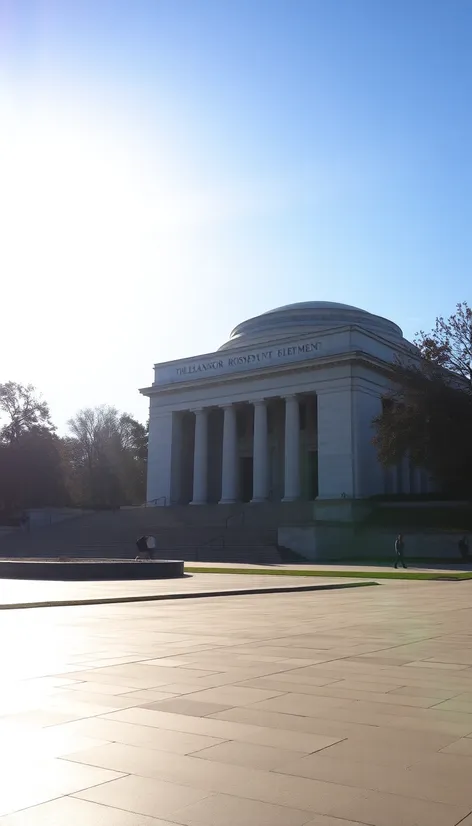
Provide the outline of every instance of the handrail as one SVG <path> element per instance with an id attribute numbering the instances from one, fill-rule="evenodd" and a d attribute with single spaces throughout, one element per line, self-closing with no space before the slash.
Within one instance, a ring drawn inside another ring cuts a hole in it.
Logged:
<path id="1" fill-rule="evenodd" d="M 212 537 L 210 539 L 203 543 L 199 545 L 196 549 L 196 561 L 198 561 L 200 551 L 206 547 L 208 547 L 216 542 L 217 540 L 221 540 L 221 547 L 224 548 L 225 546 L 225 538 L 224 534 L 220 534 Z"/>
<path id="2" fill-rule="evenodd" d="M 224 534 L 220 534 L 218 535 L 213 537 L 208 540 L 200 545 L 199 547 L 202 548 L 212 545 L 214 542 L 215 544 L 217 540 L 222 540 L 222 547 L 226 546 L 225 545 L 225 538 Z"/>
<path id="3" fill-rule="evenodd" d="M 241 509 L 237 512 L 229 515 L 225 520 L 225 526 L 227 529 L 230 523 L 233 519 L 240 518 L 241 521 L 240 524 L 244 524 L 245 523 L 245 519 L 246 511 L 243 509 Z"/>
<path id="4" fill-rule="evenodd" d="M 146 507 L 153 506 L 157 506 L 158 502 L 163 502 L 164 504 L 164 508 L 167 504 L 167 498 L 164 494 L 163 496 L 157 498 L 146 502 Z"/>

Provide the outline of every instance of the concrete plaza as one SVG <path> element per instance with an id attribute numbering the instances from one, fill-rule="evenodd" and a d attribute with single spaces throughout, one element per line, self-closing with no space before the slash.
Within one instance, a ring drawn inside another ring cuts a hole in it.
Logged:
<path id="1" fill-rule="evenodd" d="M 387 581 L 375 587 L 306 593 L 251 595 L 112 605 L 1 611 L 2 669 L 0 716 L 1 753 L 0 826 L 239 826 L 455 826 L 472 825 L 472 583 Z"/>
<path id="2" fill-rule="evenodd" d="M 243 591 L 251 592 L 290 588 L 290 590 L 318 589 L 356 585 L 363 586 L 367 581 L 355 577 L 341 578 L 333 576 L 313 577 L 267 576 L 262 568 L 260 575 L 227 574 L 223 576 L 201 573 L 176 579 L 119 581 L 55 581 L 0 579 L 0 609 L 12 606 L 22 607 L 26 606 L 41 607 L 46 603 L 55 604 L 73 603 L 83 601 L 112 601 L 185 598 L 207 594 L 217 594 L 221 595 Z"/>

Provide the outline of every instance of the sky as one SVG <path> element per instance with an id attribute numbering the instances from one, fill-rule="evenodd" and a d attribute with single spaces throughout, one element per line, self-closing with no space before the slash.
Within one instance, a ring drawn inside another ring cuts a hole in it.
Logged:
<path id="1" fill-rule="evenodd" d="M 420 329 L 430 330 L 437 315 L 449 315 L 459 301 L 472 299 L 472 0 L 126 0 L 0 0 L 0 380 L 34 384 L 46 399 L 60 432 L 66 432 L 67 420 L 81 408 L 107 403 L 146 421 L 148 404 L 137 389 L 152 384 L 154 363 L 216 350 L 240 321 L 289 302 L 323 300 L 351 304 L 395 320 L 410 339 Z"/>

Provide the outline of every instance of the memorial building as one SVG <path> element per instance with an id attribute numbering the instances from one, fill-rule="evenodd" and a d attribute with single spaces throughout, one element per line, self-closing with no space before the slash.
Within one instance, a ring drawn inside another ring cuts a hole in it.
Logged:
<path id="1" fill-rule="evenodd" d="M 422 492 L 427 484 L 423 474 L 406 460 L 393 470 L 386 471 L 378 461 L 373 443 L 372 419 L 381 412 L 383 399 L 389 388 L 389 367 L 396 356 L 411 351 L 412 345 L 404 339 L 401 329 L 392 321 L 348 305 L 325 302 L 306 302 L 281 307 L 240 323 L 218 351 L 155 365 L 153 385 L 140 391 L 150 399 L 147 500 L 158 505 L 223 503 L 280 501 L 362 499 L 380 493 Z"/>

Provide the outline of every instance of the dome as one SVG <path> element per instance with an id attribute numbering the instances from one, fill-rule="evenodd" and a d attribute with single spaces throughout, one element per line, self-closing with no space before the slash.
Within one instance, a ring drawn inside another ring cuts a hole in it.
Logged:
<path id="1" fill-rule="evenodd" d="M 261 345 L 265 343 L 302 335 L 317 334 L 334 327 L 357 325 L 368 331 L 388 339 L 397 341 L 403 338 L 402 330 L 394 323 L 386 319 L 350 305 L 321 301 L 319 302 L 303 302 L 287 305 L 269 311 L 241 323 L 234 328 L 228 341 L 218 349 L 222 350 L 253 345 Z"/>

